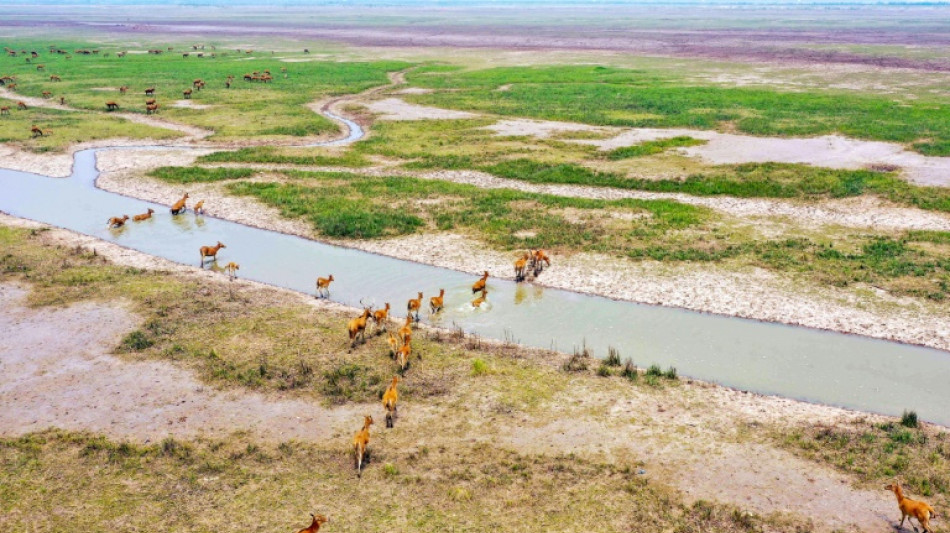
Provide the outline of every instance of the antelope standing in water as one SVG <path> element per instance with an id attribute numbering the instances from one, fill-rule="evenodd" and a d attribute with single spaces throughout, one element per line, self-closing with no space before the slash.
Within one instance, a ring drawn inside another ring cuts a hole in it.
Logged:
<path id="1" fill-rule="evenodd" d="M 153 213 L 154 213 L 154 209 L 148 208 L 146 213 L 141 214 L 133 216 L 133 221 L 137 222 L 144 221 L 150 219 Z"/>
<path id="2" fill-rule="evenodd" d="M 482 291 L 486 286 L 487 280 L 489 276 L 489 272 L 485 271 L 482 277 L 472 285 L 472 294 Z"/>
<path id="3" fill-rule="evenodd" d="M 334 277 L 331 273 L 327 278 L 318 277 L 316 281 L 316 290 L 318 298 L 322 297 L 327 298 L 329 297 L 329 288 L 330 284 L 334 281 Z"/>
<path id="4" fill-rule="evenodd" d="M 215 246 L 204 246 L 200 247 L 201 262 L 201 266 L 203 267 L 207 258 L 211 258 L 212 262 L 216 261 L 216 255 L 220 249 L 227 247 L 223 244 L 219 240 Z"/>
<path id="5" fill-rule="evenodd" d="M 107 222 L 108 226 L 112 228 L 117 228 L 122 227 L 129 218 L 128 214 L 121 217 L 111 217 Z"/>

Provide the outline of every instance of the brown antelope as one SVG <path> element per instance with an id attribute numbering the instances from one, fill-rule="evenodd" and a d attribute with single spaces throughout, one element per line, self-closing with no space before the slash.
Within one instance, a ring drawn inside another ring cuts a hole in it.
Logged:
<path id="1" fill-rule="evenodd" d="M 202 214 L 204 213 L 204 209 L 203 205 L 205 200 L 201 200 L 194 205 L 193 210 L 195 214 Z"/>
<path id="2" fill-rule="evenodd" d="M 204 82 L 200 79 L 195 79 L 193 82 L 193 87 L 197 88 Z"/>
<path id="3" fill-rule="evenodd" d="M 402 342 L 406 343 L 410 342 L 412 335 L 412 329 L 411 325 L 413 320 L 412 319 L 412 315 L 408 315 L 405 322 L 404 326 L 398 330 L 397 334 Z"/>
<path id="4" fill-rule="evenodd" d="M 444 305 L 444 296 L 445 290 L 440 288 L 439 296 L 433 297 L 430 298 L 430 313 L 434 314 L 442 310 Z"/>
<path id="5" fill-rule="evenodd" d="M 146 114 L 149 115 L 155 113 L 157 113 L 159 106 L 158 104 L 147 104 L 146 107 Z"/>
<path id="6" fill-rule="evenodd" d="M 319 530 L 322 524 L 327 522 L 329 520 L 323 515 L 315 515 L 311 512 L 312 522 L 309 527 L 300 530 L 296 533 L 318 533 Z"/>
<path id="7" fill-rule="evenodd" d="M 421 307 L 421 303 L 423 298 L 423 293 L 419 291 L 417 299 L 410 299 L 407 304 L 407 309 L 410 315 L 415 311 L 415 315 L 417 322 L 419 319 L 419 311 Z"/>
<path id="8" fill-rule="evenodd" d="M 909 518 L 909 521 L 915 532 L 919 529 L 912 524 L 915 517 L 925 533 L 934 533 L 929 523 L 930 519 L 937 516 L 932 506 L 924 502 L 910 499 L 905 497 L 899 481 L 895 482 L 884 487 L 885 489 L 893 492 L 896 496 L 899 508 L 902 514 L 902 519 L 897 529 L 903 529 L 904 520 Z"/>
<path id="9" fill-rule="evenodd" d="M 211 258 L 212 262 L 216 261 L 216 255 L 220 249 L 227 247 L 219 241 L 215 246 L 204 246 L 200 247 L 201 265 L 203 267 L 205 263 L 207 256 Z"/>
<path id="10" fill-rule="evenodd" d="M 18 109 L 23 110 L 27 110 L 28 108 L 27 104 L 22 101 L 18 101 L 17 104 Z"/>
<path id="11" fill-rule="evenodd" d="M 41 64 L 40 64 L 36 66 L 36 70 L 38 71 L 42 71 L 45 69 L 45 65 Z"/>
<path id="12" fill-rule="evenodd" d="M 364 460 L 364 458 L 368 456 L 368 452 L 367 448 L 370 440 L 370 433 L 369 429 L 373 422 L 372 416 L 364 416 L 364 423 L 363 427 L 354 437 L 353 441 L 355 456 L 355 460 L 357 469 L 358 477 L 361 477 L 361 472 Z"/>
<path id="13" fill-rule="evenodd" d="M 384 305 L 384 308 L 374 311 L 372 318 L 373 318 L 375 325 L 377 331 L 385 330 L 387 329 L 388 317 L 390 309 L 390 303 L 386 302 Z"/>
<path id="14" fill-rule="evenodd" d="M 119 105 L 115 102 L 113 101 L 109 101 L 107 102 L 106 103 L 107 111 L 114 111 L 118 109 L 119 109 Z"/>
<path id="15" fill-rule="evenodd" d="M 0 115 L 9 115 L 10 113 L 10 107 L 8 106 L 2 106 L 4 107 L 0 107 Z"/>
<path id="16" fill-rule="evenodd" d="M 42 92 L 42 96 L 44 99 L 48 99 L 52 97 L 52 93 L 48 91 L 44 91 Z"/>
<path id="17" fill-rule="evenodd" d="M 122 227 L 129 218 L 128 214 L 121 217 L 111 217 L 107 222 L 108 227 L 117 228 Z"/>
<path id="18" fill-rule="evenodd" d="M 189 197 L 188 193 L 185 193 L 181 199 L 171 206 L 170 210 L 172 215 L 176 215 L 182 212 L 186 209 L 186 202 Z"/>
<path id="19" fill-rule="evenodd" d="M 399 376 L 393 376 L 391 383 L 383 394 L 382 403 L 387 412 L 386 417 L 386 427 L 391 429 L 394 425 L 394 421 L 397 415 L 397 410 L 398 392 L 397 387 L 399 380 Z"/>
<path id="20" fill-rule="evenodd" d="M 187 89 L 183 91 L 183 97 L 186 99 L 190 99 L 192 94 L 192 89 Z"/>
<path id="21" fill-rule="evenodd" d="M 525 252 L 523 256 L 519 259 L 515 261 L 514 265 L 515 275 L 515 281 L 518 282 L 525 280 L 525 273 L 528 261 L 531 257 L 529 253 Z"/>
<path id="22" fill-rule="evenodd" d="M 15 83 L 11 83 L 8 85 L 8 89 L 12 91 L 16 89 L 17 88 L 17 84 Z"/>
<path id="23" fill-rule="evenodd" d="M 60 97 L 59 101 L 61 106 L 62 105 L 65 106 L 66 104 L 66 102 L 65 97 Z"/>
<path id="24" fill-rule="evenodd" d="M 532 267 L 534 271 L 534 275 L 537 276 L 542 271 L 545 266 L 550 267 L 550 259 L 543 249 L 539 249 L 534 252 L 532 260 Z"/>
<path id="25" fill-rule="evenodd" d="M 487 288 L 483 288 L 481 292 L 481 296 L 477 298 L 472 301 L 472 306 L 479 309 L 481 305 L 486 301 L 487 297 Z"/>
<path id="26" fill-rule="evenodd" d="M 331 273 L 327 278 L 318 277 L 316 281 L 316 288 L 317 298 L 321 297 L 322 294 L 324 298 L 329 298 L 329 287 L 334 278 Z"/>
<path id="27" fill-rule="evenodd" d="M 477 281 L 473 284 L 472 289 L 473 294 L 483 290 L 486 287 L 487 279 L 489 276 L 489 272 L 485 271 L 482 277 Z"/>
<path id="28" fill-rule="evenodd" d="M 148 96 L 153 96 L 155 93 L 156 88 L 152 87 L 150 88 L 145 89 L 145 95 Z"/>
<path id="29" fill-rule="evenodd" d="M 31 125 L 31 134 L 32 138 L 40 137 L 44 135 L 44 133 L 42 129 L 35 125 Z"/>
<path id="30" fill-rule="evenodd" d="M 401 371 L 404 372 L 408 368 L 411 355 L 411 346 L 408 339 L 397 351 L 396 357 L 397 363 L 400 367 Z"/>
<path id="31" fill-rule="evenodd" d="M 392 332 L 389 332 L 387 342 L 389 346 L 390 352 L 390 357 L 395 359 L 399 348 L 399 342 L 393 334 Z"/>
<path id="32" fill-rule="evenodd" d="M 347 325 L 348 332 L 351 343 L 351 348 L 355 345 L 357 336 L 358 337 L 365 342 L 365 331 L 368 318 L 372 311 L 368 308 L 364 308 L 364 310 L 360 317 L 350 319 Z"/>
<path id="33" fill-rule="evenodd" d="M 151 98 L 153 99 L 148 99 L 145 101 L 145 105 L 147 106 L 149 105 L 153 105 L 157 103 L 156 100 L 157 99 Z"/>
<path id="34" fill-rule="evenodd" d="M 128 88 L 128 86 L 120 86 L 119 89 L 118 89 L 121 94 L 125 94 L 127 92 Z"/>
<path id="35" fill-rule="evenodd" d="M 230 279 L 233 280 L 236 278 L 236 272 L 240 269 L 240 265 L 234 262 L 229 262 L 224 268 L 225 271 Z"/>
<path id="36" fill-rule="evenodd" d="M 138 222 L 144 221 L 150 219 L 153 213 L 154 213 L 154 209 L 148 208 L 146 213 L 141 214 L 133 216 L 133 221 Z"/>
<path id="37" fill-rule="evenodd" d="M 56 75 L 51 75 L 50 77 L 50 81 L 53 82 L 61 82 L 62 80 L 60 76 Z"/>

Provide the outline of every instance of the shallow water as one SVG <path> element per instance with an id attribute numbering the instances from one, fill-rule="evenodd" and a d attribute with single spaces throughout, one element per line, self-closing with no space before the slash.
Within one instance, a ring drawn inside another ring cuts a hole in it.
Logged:
<path id="1" fill-rule="evenodd" d="M 331 299 L 357 307 L 362 299 L 377 306 L 390 301 L 396 314 L 403 314 L 407 300 L 423 290 L 426 302 L 445 287 L 445 310 L 435 318 L 423 312 L 423 321 L 450 327 L 454 325 L 488 338 L 508 339 L 530 346 L 568 351 L 585 344 L 602 358 L 610 345 L 639 365 L 675 366 L 681 374 L 746 390 L 898 416 L 905 409 L 914 409 L 926 420 L 950 426 L 950 352 L 810 329 L 632 303 L 490 278 L 488 304 L 479 310 L 471 307 L 473 275 L 325 244 L 191 213 L 171 217 L 167 207 L 95 189 L 95 149 L 76 153 L 72 177 L 62 179 L 0 169 L 0 210 L 12 215 L 62 227 L 180 263 L 199 265 L 198 247 L 221 241 L 227 246 L 219 253 L 219 263 L 239 262 L 241 277 L 312 294 L 316 277 L 334 273 Z M 106 220 L 113 215 L 142 213 L 150 206 L 157 211 L 151 220 L 108 230 Z M 363 136 L 359 126 L 346 120 L 350 135 L 334 144 L 350 142 Z"/>

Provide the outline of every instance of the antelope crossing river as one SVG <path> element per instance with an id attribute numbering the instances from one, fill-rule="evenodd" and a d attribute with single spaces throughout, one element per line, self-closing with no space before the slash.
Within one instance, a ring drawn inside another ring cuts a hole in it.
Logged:
<path id="1" fill-rule="evenodd" d="M 172 218 L 167 207 L 96 189 L 96 149 L 76 153 L 71 178 L 56 178 L 0 169 L 0 211 L 82 233 L 183 264 L 198 265 L 198 247 L 221 241 L 227 245 L 218 259 L 240 263 L 243 278 L 313 294 L 316 276 L 334 273 L 331 299 L 357 307 L 362 299 L 380 305 L 390 301 L 397 314 L 419 290 L 431 297 L 444 287 L 446 308 L 437 318 L 423 312 L 423 321 L 449 327 L 457 326 L 484 337 L 509 340 L 529 346 L 567 351 L 585 345 L 602 358 L 610 345 L 639 365 L 675 366 L 680 374 L 745 390 L 897 416 L 905 409 L 915 409 L 924 420 L 950 426 L 950 353 L 856 336 L 632 303 L 490 278 L 488 306 L 473 310 L 470 286 L 477 276 L 326 244 L 188 212 Z M 149 206 L 157 210 L 153 219 L 114 230 L 106 228 L 106 219 L 116 214 L 144 212 Z M 334 143 L 349 143 L 362 137 L 362 131 L 354 122 L 326 113 L 349 126 L 349 136 Z"/>

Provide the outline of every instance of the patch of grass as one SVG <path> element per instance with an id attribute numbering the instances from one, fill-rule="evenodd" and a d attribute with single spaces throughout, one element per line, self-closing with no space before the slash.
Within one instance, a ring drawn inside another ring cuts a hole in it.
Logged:
<path id="1" fill-rule="evenodd" d="M 135 330 L 125 336 L 120 343 L 121 348 L 128 351 L 142 351 L 152 346 L 155 343 L 149 339 L 143 331 L 139 330 Z"/>
<path id="2" fill-rule="evenodd" d="M 250 178 L 254 173 L 252 169 L 238 168 L 214 168 L 192 167 L 160 167 L 150 171 L 149 175 L 170 183 L 186 184 L 189 183 L 205 183 Z"/>
<path id="3" fill-rule="evenodd" d="M 372 368 L 357 364 L 350 364 L 344 363 L 324 373 L 323 394 L 334 403 L 361 402 L 369 401 L 377 396 L 384 378 Z"/>
<path id="4" fill-rule="evenodd" d="M 612 366 L 608 364 L 604 361 L 602 361 L 597 370 L 597 375 L 601 377 L 610 377 L 613 373 Z"/>
<path id="5" fill-rule="evenodd" d="M 704 144 L 708 141 L 701 140 L 686 136 L 678 136 L 672 138 L 650 141 L 646 141 L 633 146 L 623 147 L 612 150 L 606 153 L 605 156 L 608 160 L 619 160 L 658 154 L 673 148 L 694 146 Z"/>
<path id="6" fill-rule="evenodd" d="M 920 428 L 919 427 L 918 415 L 914 410 L 908 411 L 905 410 L 902 415 L 900 423 L 902 426 L 914 429 Z"/>
<path id="7" fill-rule="evenodd" d="M 841 470 L 855 476 L 864 483 L 885 483 L 899 476 L 912 493 L 937 499 L 929 503 L 939 507 L 950 504 L 950 433 L 933 428 L 921 427 L 915 428 L 904 425 L 905 416 L 900 421 L 874 425 L 864 421 L 838 424 L 832 427 L 805 427 L 774 433 L 777 441 L 795 453 L 815 461 L 832 465 Z"/>
<path id="8" fill-rule="evenodd" d="M 262 147 L 243 148 L 235 151 L 224 151 L 216 152 L 199 157 L 196 162 L 200 164 L 229 162 L 313 166 L 329 166 L 362 167 L 368 166 L 372 163 L 358 153 L 348 150 L 340 154 L 329 153 L 324 149 L 281 148 L 266 146 Z"/>
<path id="9" fill-rule="evenodd" d="M 619 350 L 612 346 L 608 346 L 608 354 L 604 362 L 607 366 L 617 367 L 621 366 L 621 358 Z"/>
<path id="10" fill-rule="evenodd" d="M 489 373 L 490 369 L 485 361 L 481 359 L 473 359 L 471 366 L 471 376 L 480 376 Z"/>
<path id="11" fill-rule="evenodd" d="M 636 381 L 639 376 L 639 372 L 632 360 L 628 358 L 624 363 L 623 367 L 621 371 L 621 376 L 631 381 Z"/>

